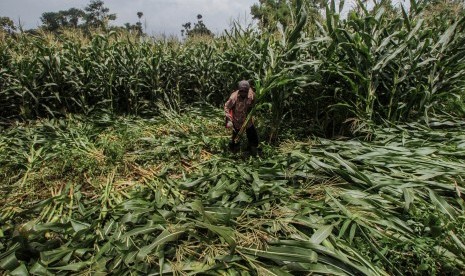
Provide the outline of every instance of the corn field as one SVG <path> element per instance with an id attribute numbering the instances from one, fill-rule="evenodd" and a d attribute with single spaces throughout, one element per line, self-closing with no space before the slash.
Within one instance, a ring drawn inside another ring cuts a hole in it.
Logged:
<path id="1" fill-rule="evenodd" d="M 346 121 L 376 124 L 386 120 L 395 122 L 423 117 L 426 122 L 431 115 L 441 111 L 463 114 L 464 60 L 464 15 L 455 19 L 444 18 L 437 23 L 423 17 L 425 8 L 413 6 L 408 13 L 404 10 L 399 15 L 389 15 L 381 5 L 370 11 L 362 10 L 358 13 L 351 13 L 347 19 L 341 20 L 334 6 L 327 8 L 325 22 L 308 22 L 304 6 L 300 6 L 295 15 L 295 25 L 278 33 L 271 34 L 237 26 L 219 39 L 199 39 L 185 43 L 173 41 L 142 41 L 123 33 L 100 33 L 88 38 L 77 32 L 66 32 L 58 37 L 49 35 L 4 37 L 1 44 L 0 99 L 2 120 L 58 117 L 68 113 L 89 114 L 97 110 L 129 114 L 156 114 L 159 102 L 178 112 L 184 106 L 200 101 L 220 106 L 240 79 L 250 79 L 262 101 L 262 108 L 276 128 L 273 135 L 278 134 L 282 118 L 288 116 L 291 121 L 306 121 L 315 129 L 330 136 L 347 134 L 350 125 Z M 316 31 L 306 32 L 306 23 L 318 26 Z"/>
<path id="2" fill-rule="evenodd" d="M 70 29 L 58 35 L 0 34 L 0 274 L 10 275 L 137 275 L 424 275 L 461 275 L 465 269 L 465 164 L 464 100 L 465 92 L 465 17 L 462 9 L 457 17 L 445 12 L 431 16 L 431 4 L 412 1 L 409 9 L 390 10 L 382 1 L 369 10 L 361 3 L 343 19 L 333 0 L 328 4 L 322 20 L 309 21 L 310 5 L 298 0 L 291 25 L 273 32 L 235 25 L 220 38 L 195 38 L 186 41 L 141 39 L 124 32 L 96 32 L 89 36 Z M 245 150 L 245 138 L 241 152 L 234 154 L 226 150 L 231 134 L 225 130 L 221 106 L 241 79 L 249 79 L 256 92 L 258 104 L 252 111 L 261 139 L 262 154 L 252 159 Z"/>

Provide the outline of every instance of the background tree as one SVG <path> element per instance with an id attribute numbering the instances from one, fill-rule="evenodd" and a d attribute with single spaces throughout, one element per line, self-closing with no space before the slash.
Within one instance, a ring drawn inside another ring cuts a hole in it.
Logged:
<path id="1" fill-rule="evenodd" d="M 203 18 L 201 14 L 197 14 L 197 23 L 194 23 L 194 27 L 192 29 L 192 25 L 191 22 L 187 22 L 181 26 L 185 29 L 181 31 L 182 35 L 186 34 L 188 37 L 199 36 L 197 35 L 208 36 L 212 37 L 215 35 L 207 28 L 202 19 Z"/>
<path id="2" fill-rule="evenodd" d="M 61 22 L 62 22 L 60 13 L 58 12 L 44 12 L 40 18 L 42 22 L 42 27 L 47 30 L 53 32 L 57 31 L 61 26 Z"/>
<path id="3" fill-rule="evenodd" d="M 10 34 L 12 34 L 17 29 L 13 21 L 13 20 L 8 17 L 0 17 L 0 26 L 1 30 L 6 32 Z"/>
<path id="4" fill-rule="evenodd" d="M 137 12 L 138 19 L 139 19 L 137 23 L 136 22 L 137 29 L 140 35 L 141 34 L 143 33 L 142 22 L 141 24 L 141 19 L 143 15 L 143 12 L 139 11 L 140 12 Z"/>
<path id="5" fill-rule="evenodd" d="M 87 28 L 106 28 L 110 20 L 116 20 L 116 14 L 109 13 L 109 8 L 105 7 L 103 1 L 99 0 L 92 0 L 85 8 L 86 13 L 85 18 L 86 22 L 85 24 Z"/>
<path id="6" fill-rule="evenodd" d="M 277 23 L 281 23 L 283 26 L 287 26 L 290 20 L 290 6 L 286 0 L 259 0 L 260 3 L 254 4 L 251 8 L 251 12 L 253 19 L 259 20 L 260 27 L 266 27 L 274 29 Z"/>
<path id="7" fill-rule="evenodd" d="M 124 24 L 124 28 L 129 31 L 134 32 L 135 32 L 139 35 L 141 35 L 143 34 L 143 30 L 141 20 L 142 15 L 143 17 L 143 12 L 138 11 L 137 14 L 139 21 L 134 24 L 129 23 L 129 22 Z"/>
<path id="8" fill-rule="evenodd" d="M 85 12 L 83 10 L 75 8 L 71 8 L 63 13 L 64 17 L 66 18 L 68 27 L 70 27 L 77 28 L 82 20 L 83 20 L 85 16 Z"/>
<path id="9" fill-rule="evenodd" d="M 185 33 L 187 35 L 188 33 L 191 29 L 191 22 L 187 22 L 184 24 L 182 24 L 182 27 L 185 29 L 181 30 L 182 35 L 184 36 Z"/>
<path id="10" fill-rule="evenodd" d="M 55 32 L 62 28 L 76 28 L 80 26 L 80 22 L 84 20 L 85 15 L 85 11 L 75 8 L 71 8 L 63 11 L 53 12 L 46 12 L 42 14 L 41 19 L 43 28 L 49 31 Z"/>

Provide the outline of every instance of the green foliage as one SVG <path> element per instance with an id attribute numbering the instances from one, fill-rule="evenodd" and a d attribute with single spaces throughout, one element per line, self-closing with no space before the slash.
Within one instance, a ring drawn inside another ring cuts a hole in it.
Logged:
<path id="1" fill-rule="evenodd" d="M 0 17 L 0 30 L 9 34 L 12 34 L 17 29 L 12 19 L 8 17 Z"/>
<path id="2" fill-rule="evenodd" d="M 316 99 L 311 107 L 318 114 L 326 114 L 318 119 L 323 119 L 339 133 L 344 122 L 350 121 L 363 128 L 363 124 L 379 123 L 383 120 L 402 121 L 422 115 L 427 123 L 429 116 L 449 105 L 449 100 L 456 99 L 462 104 L 463 90 L 463 75 L 463 49 L 459 46 L 464 43 L 464 36 L 462 31 L 465 21 L 463 17 L 449 21 L 445 21 L 440 25 L 426 25 L 422 11 L 423 6 L 412 6 L 409 14 L 402 8 L 402 15 L 391 16 L 382 3 L 369 11 L 360 6 L 361 11 L 353 10 L 346 20 L 341 20 L 334 5 L 328 6 L 326 10 L 326 23 L 320 27 L 320 35 L 306 44 L 308 55 L 314 57 L 314 63 L 296 62 L 296 66 L 302 65 L 304 72 L 316 72 L 319 76 L 314 89 L 308 91 L 311 98 Z M 310 80 L 316 79 L 312 75 Z"/>
<path id="3" fill-rule="evenodd" d="M 52 12 L 46 12 L 42 14 L 41 19 L 43 28 L 48 31 L 52 32 L 56 32 L 64 28 L 78 28 L 83 20 L 85 16 L 85 12 L 79 9 L 73 8 L 64 11 Z"/>
<path id="4" fill-rule="evenodd" d="M 290 5 L 288 5 L 287 1 L 280 1 L 270 0 L 268 1 L 260 1 L 260 4 L 254 4 L 251 8 L 251 13 L 254 19 L 259 20 L 262 27 L 270 27 L 275 26 L 278 22 L 284 26 L 289 25 L 289 20 L 291 20 L 291 9 Z"/>
<path id="5" fill-rule="evenodd" d="M 194 23 L 194 27 L 192 29 L 192 23 L 188 22 L 182 25 L 183 29 L 184 28 L 181 32 L 181 34 L 191 38 L 197 36 L 203 36 L 212 37 L 215 35 L 207 28 L 202 19 L 203 18 L 201 14 L 197 14 L 197 23 Z"/>
<path id="6" fill-rule="evenodd" d="M 388 275 L 405 273 L 418 274 L 456 274 L 465 269 L 463 202 L 463 160 L 465 135 L 462 122 L 442 119 L 432 121 L 433 130 L 416 123 L 376 129 L 374 141 L 316 139 L 308 141 L 282 143 L 277 149 L 265 146 L 265 155 L 255 159 L 224 153 L 228 134 L 222 132 L 221 110 L 209 107 L 187 109 L 180 115 L 163 109 L 162 114 L 154 119 L 101 115 L 94 117 L 69 116 L 65 119 L 42 120 L 10 127 L 0 137 L 0 203 L 0 268 L 7 273 L 14 274 L 20 271 L 36 274 L 107 273 L 128 274 L 132 273 L 161 274 L 184 273 L 222 275 L 226 271 L 251 275 L 318 273 L 335 275 L 360 274 Z"/>
<path id="7" fill-rule="evenodd" d="M 109 8 L 104 6 L 104 2 L 100 0 L 92 0 L 83 10 L 75 8 L 69 8 L 71 9 L 55 12 L 46 12 L 41 15 L 42 28 L 48 31 L 56 33 L 56 32 L 60 32 L 64 29 L 69 28 L 80 28 L 88 30 L 100 28 L 104 29 L 108 27 L 108 22 L 116 19 L 116 14 L 109 14 Z"/>
<path id="8" fill-rule="evenodd" d="M 278 30 L 278 23 L 285 29 L 291 26 L 295 23 L 294 12 L 299 4 L 297 0 L 262 0 L 254 4 L 251 8 L 251 14 L 253 18 L 259 21 L 260 27 L 264 30 L 274 32 Z M 307 11 L 312 19 L 315 19 L 319 17 L 319 9 L 325 6 L 327 0 L 317 0 L 313 1 L 303 1 L 307 7 Z"/>
<path id="9" fill-rule="evenodd" d="M 87 28 L 105 28 L 108 26 L 108 22 L 116 19 L 116 14 L 109 13 L 109 8 L 104 6 L 104 1 L 100 0 L 93 0 L 83 9 L 86 11 L 85 20 L 85 24 Z"/>

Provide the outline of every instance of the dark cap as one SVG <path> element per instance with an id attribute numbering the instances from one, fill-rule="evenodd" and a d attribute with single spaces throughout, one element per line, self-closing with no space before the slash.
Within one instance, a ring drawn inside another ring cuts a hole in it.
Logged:
<path id="1" fill-rule="evenodd" d="M 248 91 L 250 87 L 250 85 L 248 81 L 245 80 L 241 80 L 243 81 L 240 81 L 238 85 L 238 89 L 242 91 Z"/>

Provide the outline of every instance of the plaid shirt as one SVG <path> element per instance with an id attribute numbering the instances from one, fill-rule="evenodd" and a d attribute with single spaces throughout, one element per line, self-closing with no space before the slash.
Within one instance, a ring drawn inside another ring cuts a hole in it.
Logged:
<path id="1" fill-rule="evenodd" d="M 247 117 L 248 114 L 254 105 L 255 103 L 255 93 L 250 87 L 247 97 L 241 98 L 238 91 L 234 91 L 231 95 L 227 102 L 225 103 L 224 108 L 226 118 L 233 122 L 234 128 L 238 131 L 242 126 Z M 249 120 L 247 128 L 251 127 L 253 124 L 253 120 Z M 232 114 L 230 113 L 232 110 Z"/>

